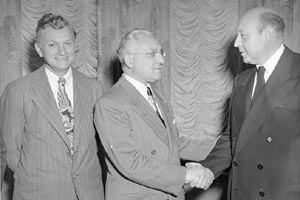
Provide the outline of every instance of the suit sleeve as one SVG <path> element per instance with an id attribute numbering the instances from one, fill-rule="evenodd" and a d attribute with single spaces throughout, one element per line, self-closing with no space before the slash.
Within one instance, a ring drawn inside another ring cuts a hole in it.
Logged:
<path id="1" fill-rule="evenodd" d="M 6 160 L 7 164 L 11 169 L 11 170 L 15 171 L 18 165 L 20 157 L 21 147 L 21 143 L 23 135 L 24 125 L 24 118 L 22 112 L 22 105 L 21 100 L 22 102 L 21 92 L 17 88 L 15 84 L 8 84 L 1 98 L 0 103 L 0 112 L 1 116 L 0 125 L 0 130 L 6 149 L 3 151 L 6 151 Z M 2 146 L 1 149 L 2 151 Z"/>
<path id="2" fill-rule="evenodd" d="M 171 164 L 167 161 L 163 162 L 152 155 L 143 154 L 137 145 L 136 136 L 137 133 L 132 130 L 131 123 L 126 111 L 122 105 L 117 105 L 113 103 L 109 99 L 103 98 L 96 104 L 95 117 L 95 124 L 102 143 L 109 157 L 113 164 L 121 174 L 132 181 L 142 185 L 163 191 L 171 194 L 178 195 L 184 184 L 186 173 L 185 168 L 179 165 Z"/>
<path id="3" fill-rule="evenodd" d="M 215 177 L 217 177 L 226 169 L 230 166 L 232 158 L 232 144 L 236 141 L 232 141 L 231 134 L 231 117 L 232 113 L 231 112 L 232 104 L 234 96 L 234 90 L 236 86 L 238 81 L 238 77 L 236 77 L 234 81 L 233 87 L 233 91 L 230 98 L 229 111 L 226 130 L 222 133 L 220 137 L 217 141 L 216 144 L 212 150 L 206 158 L 202 161 L 199 162 L 204 166 L 208 168 L 213 172 Z"/>
<path id="4" fill-rule="evenodd" d="M 206 158 L 202 161 L 200 161 L 200 164 L 210 169 L 213 173 L 215 177 L 217 177 L 226 169 L 230 166 L 231 160 L 231 145 L 230 140 L 229 131 L 225 131 L 222 135 L 218 140 L 215 146 Z"/>

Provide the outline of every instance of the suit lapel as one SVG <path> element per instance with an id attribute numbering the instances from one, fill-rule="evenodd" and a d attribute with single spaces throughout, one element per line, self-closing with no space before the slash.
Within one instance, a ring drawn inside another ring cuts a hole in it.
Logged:
<path id="1" fill-rule="evenodd" d="M 166 130 L 167 127 L 168 131 L 170 128 L 170 124 L 169 121 L 170 123 L 169 115 L 170 117 L 169 111 L 170 113 L 169 108 L 167 104 L 163 98 L 162 98 L 160 94 L 159 94 L 155 91 L 153 91 L 158 105 L 161 112 L 161 114 L 164 120 L 166 127 L 165 127 L 161 121 L 161 123 Z"/>
<path id="2" fill-rule="evenodd" d="M 238 123 L 238 128 L 240 129 L 250 109 L 251 105 L 251 99 L 253 84 L 256 71 L 254 67 L 250 72 L 249 74 L 237 88 L 235 92 L 235 96 L 234 99 L 237 99 L 238 103 L 234 103 L 236 107 L 235 116 L 234 114 L 235 119 Z"/>
<path id="3" fill-rule="evenodd" d="M 87 106 L 91 104 L 91 96 L 85 94 L 87 93 L 85 92 L 88 87 L 85 82 L 83 78 L 76 70 L 72 69 L 73 77 L 73 85 L 74 105 L 74 145 L 75 151 L 78 146 L 80 141 L 80 133 L 85 132 L 80 130 L 85 127 L 82 125 L 86 122 L 85 118 L 88 116 L 87 113 L 89 106 Z"/>
<path id="4" fill-rule="evenodd" d="M 158 100 L 159 106 L 161 109 L 164 120 L 166 127 L 164 127 L 168 135 L 169 149 L 169 155 L 174 155 L 174 153 L 175 151 L 177 156 L 178 154 L 177 149 L 173 148 L 177 146 L 177 142 L 176 144 L 173 143 L 178 141 L 178 133 L 176 132 L 172 132 L 174 131 L 172 121 L 173 123 L 174 118 L 170 118 L 174 116 L 170 112 L 169 107 L 166 101 L 160 95 L 156 93 L 156 96 Z M 173 163 L 174 156 L 169 156 L 169 162 Z"/>
<path id="5" fill-rule="evenodd" d="M 264 87 L 262 92 L 253 105 L 244 121 L 243 125 L 239 134 L 239 137 L 236 146 L 235 150 L 236 154 L 241 151 L 241 150 L 253 136 L 257 131 L 257 130 L 263 123 L 267 117 L 273 110 L 275 107 L 279 106 L 282 101 L 286 95 L 295 83 L 297 80 L 290 79 L 292 56 L 292 54 L 290 50 L 286 48 L 284 52 L 269 79 Z"/>
<path id="6" fill-rule="evenodd" d="M 168 144 L 168 138 L 166 133 L 166 129 L 157 115 L 151 106 L 143 96 L 138 92 L 134 86 L 130 83 L 122 76 L 120 80 L 120 83 L 124 89 L 125 95 L 130 98 L 130 101 L 132 104 L 133 109 L 135 110 L 137 114 L 139 114 L 146 124 L 153 129 L 153 132 L 163 141 L 167 144 Z"/>
<path id="7" fill-rule="evenodd" d="M 57 132 L 69 148 L 69 141 L 62 123 L 62 120 L 58 110 L 57 105 L 52 92 L 48 79 L 45 72 L 44 66 L 40 67 L 37 71 L 33 72 L 32 77 L 31 83 L 30 84 L 30 88 L 33 92 L 32 100 L 39 109 L 40 111 L 43 115 Z"/>

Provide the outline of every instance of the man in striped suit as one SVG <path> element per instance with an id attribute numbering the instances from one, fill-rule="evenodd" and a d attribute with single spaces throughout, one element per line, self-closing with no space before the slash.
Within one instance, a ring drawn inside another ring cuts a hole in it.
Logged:
<path id="1" fill-rule="evenodd" d="M 188 182 L 190 185 L 206 189 L 213 180 L 213 175 L 206 169 L 199 165 L 192 165 L 188 168 L 181 166 L 180 161 L 179 152 L 189 145 L 189 141 L 179 141 L 176 125 L 171 108 L 168 105 L 162 93 L 155 91 L 152 84 L 161 79 L 165 54 L 160 45 L 151 32 L 144 30 L 133 30 L 122 37 L 118 52 L 119 58 L 122 64 L 123 74 L 119 81 L 105 94 L 104 94 L 96 105 L 95 116 L 95 123 L 102 142 L 109 158 L 106 159 L 109 173 L 107 174 L 106 191 L 106 200 L 131 200 L 135 199 L 152 200 L 184 200 L 183 185 Z"/>
<path id="2" fill-rule="evenodd" d="M 85 200 L 99 200 L 104 199 L 101 168 L 97 154 L 97 147 L 95 139 L 95 130 L 93 124 L 93 112 L 95 104 L 100 95 L 100 83 L 71 68 L 75 53 L 75 32 L 69 23 L 62 16 L 50 14 L 46 14 L 39 20 L 36 31 L 37 35 L 35 47 L 39 56 L 44 58 L 45 64 L 30 74 L 8 84 L 1 98 L 0 111 L 1 118 L 0 123 L 0 128 L 7 150 L 6 160 L 8 165 L 14 172 L 14 186 L 13 199 L 48 200 L 72 200 L 76 199 Z"/>

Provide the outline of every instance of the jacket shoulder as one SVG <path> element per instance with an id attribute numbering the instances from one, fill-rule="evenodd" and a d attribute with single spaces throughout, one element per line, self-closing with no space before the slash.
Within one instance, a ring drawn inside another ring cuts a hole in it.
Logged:
<path id="1" fill-rule="evenodd" d="M 21 91 L 27 90 L 29 87 L 34 72 L 32 72 L 24 76 L 10 82 L 6 85 L 6 90 L 12 90 L 20 92 Z"/>
<path id="2" fill-rule="evenodd" d="M 116 83 L 108 90 L 102 95 L 100 99 L 103 105 L 111 106 L 112 105 L 115 107 L 119 107 L 119 108 L 129 104 L 130 100 L 130 98 L 128 92 L 128 88 L 125 88 L 124 82 L 119 80 L 117 83 Z"/>
<path id="3" fill-rule="evenodd" d="M 291 72 L 292 76 L 295 76 L 299 78 L 300 76 L 300 54 L 295 52 L 293 52 L 292 63 L 292 70 Z"/>
<path id="4" fill-rule="evenodd" d="M 72 69 L 73 71 L 73 80 L 78 82 L 80 84 L 87 90 L 90 89 L 97 92 L 98 95 L 102 93 L 103 89 L 101 82 L 96 78 L 92 78 L 86 75 L 81 72 L 77 71 L 76 69 Z"/>

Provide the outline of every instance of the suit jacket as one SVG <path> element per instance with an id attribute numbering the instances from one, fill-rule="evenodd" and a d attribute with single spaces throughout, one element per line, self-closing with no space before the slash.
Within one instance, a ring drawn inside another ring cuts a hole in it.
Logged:
<path id="1" fill-rule="evenodd" d="M 106 200 L 112 200 L 121 199 L 125 200 L 140 199 L 146 200 L 173 199 L 184 199 L 183 194 L 183 186 L 186 174 L 185 168 L 180 165 L 177 135 L 177 131 L 173 115 L 166 102 L 157 92 L 153 91 L 163 116 L 166 126 L 165 127 L 156 113 L 147 101 L 138 91 L 137 89 L 122 76 L 118 82 L 105 94 L 96 105 L 95 118 L 95 123 L 102 143 L 108 155 L 107 161 L 108 171 L 106 185 Z"/>
<path id="2" fill-rule="evenodd" d="M 227 167 L 231 164 L 231 170 L 229 182 L 229 199 L 236 200 L 251 200 L 263 198 L 275 200 L 289 199 L 290 200 L 296 200 L 300 199 L 300 93 L 300 55 L 293 52 L 286 47 L 280 59 L 273 72 L 269 78 L 262 92 L 251 107 L 251 95 L 255 73 L 255 69 L 248 70 L 240 74 L 237 78 L 234 84 L 234 88 L 231 99 L 230 127 L 226 133 L 219 139 L 215 147 L 205 161 L 201 163 L 210 168 L 217 176 Z"/>
<path id="3" fill-rule="evenodd" d="M 94 200 L 104 199 L 101 169 L 97 155 L 97 148 L 95 138 L 95 131 L 93 123 L 93 112 L 96 100 L 100 97 L 100 87 L 97 81 L 93 80 L 73 69 L 74 120 L 74 154 L 70 155 L 70 146 L 68 138 L 62 123 L 60 114 L 46 75 L 44 67 L 42 67 L 28 75 L 8 84 L 1 99 L 0 109 L 1 117 L 0 126 L 7 149 L 7 164 L 14 172 L 14 180 L 15 178 L 13 197 L 16 200 L 23 199 L 50 200 L 71 200 L 75 199 L 77 194 L 79 199 Z"/>
<path id="4" fill-rule="evenodd" d="M 0 179 L 1 177 L 0 182 L 0 191 L 1 191 L 4 178 L 4 175 L 6 167 L 6 158 L 5 160 L 6 154 L 6 148 L 1 132 L 0 133 Z"/>

